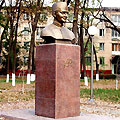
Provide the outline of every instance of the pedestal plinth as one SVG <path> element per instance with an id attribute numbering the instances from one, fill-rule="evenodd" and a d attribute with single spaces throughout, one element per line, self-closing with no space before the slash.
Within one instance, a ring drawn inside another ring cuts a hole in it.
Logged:
<path id="1" fill-rule="evenodd" d="M 54 118 L 62 118 L 75 116 L 79 116 L 80 114 L 80 47 L 76 45 L 62 44 L 52 43 L 54 44 L 46 44 L 38 46 L 37 45 L 36 52 L 36 77 L 35 96 L 35 114 L 39 116 L 44 116 Z"/>

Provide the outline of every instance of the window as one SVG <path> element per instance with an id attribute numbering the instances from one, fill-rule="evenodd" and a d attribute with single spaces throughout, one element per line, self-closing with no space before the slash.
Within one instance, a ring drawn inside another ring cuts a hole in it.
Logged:
<path id="1" fill-rule="evenodd" d="M 2 56 L 0 56 L 0 66 L 2 63 Z"/>
<path id="2" fill-rule="evenodd" d="M 88 56 L 86 57 L 85 58 L 86 65 L 91 65 L 91 56 Z"/>
<path id="3" fill-rule="evenodd" d="M 120 16 L 118 16 L 118 23 L 120 23 Z"/>
<path id="4" fill-rule="evenodd" d="M 112 45 L 112 51 L 120 51 L 120 44 L 114 43 Z"/>
<path id="5" fill-rule="evenodd" d="M 100 13 L 100 18 L 103 19 L 105 19 L 105 17 L 101 14 Z M 102 21 L 102 20 L 101 19 L 101 21 Z"/>
<path id="6" fill-rule="evenodd" d="M 24 34 L 25 36 L 29 35 L 30 29 L 29 27 L 24 27 Z"/>
<path id="7" fill-rule="evenodd" d="M 24 50 L 25 48 L 27 52 L 28 51 L 30 46 L 29 43 L 31 42 L 24 42 Z"/>
<path id="8" fill-rule="evenodd" d="M 0 36 L 1 34 L 1 26 L 0 28 Z"/>
<path id="9" fill-rule="evenodd" d="M 40 39 L 41 30 L 42 29 L 38 28 L 36 30 L 36 39 Z"/>
<path id="10" fill-rule="evenodd" d="M 87 36 L 88 32 L 89 31 L 85 29 L 85 36 Z"/>
<path id="11" fill-rule="evenodd" d="M 105 63 L 104 62 L 105 58 L 104 57 L 100 57 L 100 65 L 104 65 Z"/>
<path id="12" fill-rule="evenodd" d="M 47 14 L 43 13 L 45 14 L 40 14 L 40 20 L 47 20 Z"/>
<path id="13" fill-rule="evenodd" d="M 116 36 L 115 35 L 113 28 L 112 31 L 112 37 Z"/>
<path id="14" fill-rule="evenodd" d="M 41 39 L 40 34 L 41 36 L 41 30 L 45 27 L 38 27 L 36 30 L 36 39 Z"/>
<path id="15" fill-rule="evenodd" d="M 104 36 L 104 29 L 99 29 L 99 36 Z"/>
<path id="16" fill-rule="evenodd" d="M 75 17 L 73 15 L 75 14 L 68 14 L 68 17 L 69 21 L 73 21 L 73 17 Z"/>
<path id="17" fill-rule="evenodd" d="M 24 57 L 24 63 L 27 64 L 28 62 L 28 57 Z"/>
<path id="18" fill-rule="evenodd" d="M 120 36 L 120 34 L 116 31 L 112 29 L 112 37 L 117 38 L 119 38 Z"/>
<path id="19" fill-rule="evenodd" d="M 116 15 L 112 15 L 112 20 L 113 22 L 117 22 L 117 16 Z"/>
<path id="20" fill-rule="evenodd" d="M 112 21 L 116 23 L 120 23 L 120 15 L 112 15 Z"/>
<path id="21" fill-rule="evenodd" d="M 24 17 L 23 15 L 24 20 L 28 20 L 29 18 L 29 17 L 28 13 L 24 13 Z"/>
<path id="22" fill-rule="evenodd" d="M 100 50 L 104 50 L 104 43 L 100 43 Z"/>

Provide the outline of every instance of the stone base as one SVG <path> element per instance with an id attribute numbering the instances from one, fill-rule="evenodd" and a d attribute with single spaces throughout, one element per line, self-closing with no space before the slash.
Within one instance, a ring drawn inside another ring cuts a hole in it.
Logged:
<path id="1" fill-rule="evenodd" d="M 36 78 L 35 97 L 35 114 L 39 116 L 43 116 L 53 118 L 63 118 L 68 117 L 79 116 L 80 114 L 80 47 L 76 45 L 64 44 L 60 44 L 54 43 L 52 44 L 46 44 L 38 46 L 37 45 L 36 52 Z"/>
<path id="2" fill-rule="evenodd" d="M 56 120 L 53 118 L 49 118 L 35 115 L 35 110 L 33 109 L 16 109 L 14 110 L 7 111 L 3 111 L 1 112 L 0 110 L 0 116 L 1 120 L 5 120 L 3 119 L 6 118 L 8 120 Z M 58 120 L 120 120 L 120 117 L 111 117 L 106 115 L 105 117 L 105 115 L 101 115 L 91 114 L 80 113 L 80 116 L 75 117 L 63 118 Z M 2 118 L 3 116 L 4 118 Z"/>

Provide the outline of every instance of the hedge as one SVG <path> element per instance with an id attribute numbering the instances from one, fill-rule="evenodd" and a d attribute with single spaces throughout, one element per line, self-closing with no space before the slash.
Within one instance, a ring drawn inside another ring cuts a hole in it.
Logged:
<path id="1" fill-rule="evenodd" d="M 116 79 L 116 75 L 114 74 L 101 74 L 100 76 L 99 74 L 99 79 Z M 96 76 L 94 74 L 94 80 Z"/>

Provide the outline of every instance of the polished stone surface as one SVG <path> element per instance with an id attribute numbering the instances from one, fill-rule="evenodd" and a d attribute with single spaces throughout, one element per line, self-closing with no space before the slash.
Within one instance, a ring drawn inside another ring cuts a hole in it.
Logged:
<path id="1" fill-rule="evenodd" d="M 79 116 L 80 114 L 80 50 L 79 46 L 75 45 L 65 44 L 59 44 L 56 43 L 52 44 L 47 44 L 39 46 L 37 46 L 36 53 L 36 76 L 35 103 L 35 114 L 40 116 L 44 116 L 52 118 L 64 118 L 68 117 Z"/>

